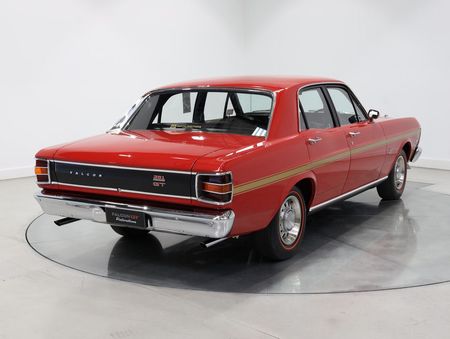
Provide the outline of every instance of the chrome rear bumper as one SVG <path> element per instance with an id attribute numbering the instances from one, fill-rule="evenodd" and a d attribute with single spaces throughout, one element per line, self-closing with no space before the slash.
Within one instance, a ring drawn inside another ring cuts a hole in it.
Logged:
<path id="1" fill-rule="evenodd" d="M 416 162 L 418 160 L 422 153 L 422 148 L 417 146 L 414 153 L 412 158 L 411 159 L 412 162 Z"/>
<path id="2" fill-rule="evenodd" d="M 233 225 L 235 215 L 232 210 L 220 211 L 211 214 L 176 210 L 172 209 L 157 208 L 149 206 L 133 205 L 105 201 L 89 200 L 64 196 L 56 196 L 37 193 L 35 197 L 44 212 L 48 214 L 79 219 L 89 220 L 101 223 L 107 223 L 106 218 L 105 208 L 115 208 L 143 212 L 151 217 L 152 223 L 149 225 L 148 230 L 214 238 L 222 238 L 228 235 Z"/>

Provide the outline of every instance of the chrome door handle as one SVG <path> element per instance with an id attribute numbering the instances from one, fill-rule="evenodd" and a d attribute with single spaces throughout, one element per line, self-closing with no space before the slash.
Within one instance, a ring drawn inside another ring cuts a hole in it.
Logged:
<path id="1" fill-rule="evenodd" d="M 355 137 L 359 135 L 361 133 L 359 132 L 349 132 L 349 134 L 351 137 Z"/>
<path id="2" fill-rule="evenodd" d="M 321 141 L 323 139 L 319 137 L 314 137 L 316 138 L 309 138 L 308 140 L 309 144 L 315 144 Z"/>

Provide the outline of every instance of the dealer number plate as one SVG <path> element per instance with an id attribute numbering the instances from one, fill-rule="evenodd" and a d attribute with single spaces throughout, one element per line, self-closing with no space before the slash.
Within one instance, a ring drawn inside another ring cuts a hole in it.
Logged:
<path id="1" fill-rule="evenodd" d="M 112 225 L 123 226 L 127 226 L 141 228 L 146 228 L 147 226 L 146 219 L 147 217 L 145 213 L 137 211 L 124 210 L 120 209 L 112 208 L 106 208 L 105 210 L 107 222 Z"/>

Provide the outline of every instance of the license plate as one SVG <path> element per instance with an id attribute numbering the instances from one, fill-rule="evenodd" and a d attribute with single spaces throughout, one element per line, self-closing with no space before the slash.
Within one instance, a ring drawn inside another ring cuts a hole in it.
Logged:
<path id="1" fill-rule="evenodd" d="M 107 222 L 112 225 L 123 226 L 127 226 L 141 228 L 147 228 L 146 218 L 146 214 L 142 212 L 125 210 L 113 208 L 106 208 L 105 210 Z"/>

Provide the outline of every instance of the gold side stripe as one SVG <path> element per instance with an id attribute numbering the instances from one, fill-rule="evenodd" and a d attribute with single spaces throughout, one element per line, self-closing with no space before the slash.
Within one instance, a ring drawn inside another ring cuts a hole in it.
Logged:
<path id="1" fill-rule="evenodd" d="M 295 168 L 259 179 L 252 182 L 247 183 L 236 186 L 234 191 L 234 195 L 238 195 L 246 192 L 252 190 L 278 182 L 289 178 L 305 172 L 312 169 L 320 167 L 330 162 L 333 162 L 341 160 L 349 156 L 351 151 L 346 151 L 337 154 L 330 157 L 318 160 Z"/>
<path id="2" fill-rule="evenodd" d="M 234 188 L 234 195 L 238 195 L 276 183 L 313 169 L 318 168 L 327 164 L 341 160 L 353 154 L 357 154 L 376 148 L 383 146 L 402 139 L 406 137 L 416 135 L 420 129 L 415 129 L 394 137 L 358 147 L 353 149 L 338 153 L 332 156 L 328 157 L 284 171 L 283 171 L 238 185 Z"/>

